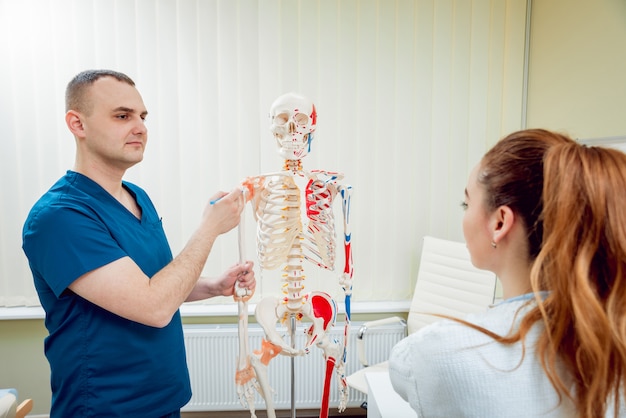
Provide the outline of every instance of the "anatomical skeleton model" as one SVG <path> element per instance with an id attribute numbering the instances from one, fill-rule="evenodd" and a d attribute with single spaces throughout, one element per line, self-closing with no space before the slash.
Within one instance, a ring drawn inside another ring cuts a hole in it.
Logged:
<path id="1" fill-rule="evenodd" d="M 258 391 L 265 400 L 268 418 L 276 417 L 268 377 L 268 366 L 271 359 L 280 354 L 293 357 L 308 354 L 311 346 L 315 345 L 323 350 L 326 368 L 320 412 L 320 417 L 328 417 L 328 402 L 332 373 L 335 368 L 340 394 L 339 412 L 346 408 L 348 393 L 344 371 L 350 315 L 350 303 L 353 271 L 349 225 L 351 187 L 338 183 L 344 177 L 341 173 L 317 170 L 305 171 L 300 160 L 308 154 L 316 126 L 317 116 L 314 104 L 304 97 L 290 93 L 277 98 L 270 110 L 271 130 L 277 142 L 278 150 L 285 163 L 282 171 L 247 178 L 243 183 L 245 198 L 252 204 L 257 225 L 257 254 L 261 269 L 273 270 L 283 266 L 283 298 L 265 297 L 257 304 L 255 315 L 265 334 L 260 351 L 248 352 L 247 315 L 247 303 L 252 295 L 239 288 L 235 297 L 239 305 L 239 342 L 240 346 L 236 378 L 237 389 L 241 404 L 250 408 L 251 417 L 255 418 L 254 391 Z M 335 229 L 332 205 L 336 196 L 341 196 L 344 228 L 345 265 L 339 281 L 345 295 L 346 317 L 343 342 L 332 340 L 327 333 L 335 323 L 337 305 L 330 295 L 322 291 L 303 292 L 305 279 L 303 259 L 325 269 L 333 270 L 335 259 Z M 306 331 L 307 341 L 302 349 L 286 343 L 276 330 L 277 322 L 285 323 L 293 336 L 293 324 L 304 319 L 312 322 Z M 240 260 L 243 260 L 243 226 L 241 222 L 239 229 Z M 306 183 L 303 194 L 296 180 Z"/>

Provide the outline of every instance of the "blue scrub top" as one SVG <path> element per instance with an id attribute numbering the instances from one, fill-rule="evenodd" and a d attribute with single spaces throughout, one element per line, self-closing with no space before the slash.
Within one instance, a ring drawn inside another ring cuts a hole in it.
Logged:
<path id="1" fill-rule="evenodd" d="M 158 417 L 178 410 L 189 401 L 191 394 L 180 315 L 176 313 L 169 325 L 163 328 L 153 328 L 120 317 L 95 305 L 72 292 L 67 287 L 82 275 L 125 256 L 130 257 L 150 278 L 172 260 L 172 254 L 159 217 L 150 199 L 142 189 L 128 182 L 122 184 L 135 198 L 142 211 L 141 220 L 137 218 L 98 184 L 79 173 L 68 171 L 32 208 L 23 228 L 23 249 L 29 261 L 36 289 L 46 314 L 45 323 L 50 335 L 45 339 L 45 353 L 51 367 L 52 404 L 51 417 Z"/>

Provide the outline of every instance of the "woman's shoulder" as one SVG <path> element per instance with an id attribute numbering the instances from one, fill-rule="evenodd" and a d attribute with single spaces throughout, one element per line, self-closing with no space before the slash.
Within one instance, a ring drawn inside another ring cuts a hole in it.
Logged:
<path id="1" fill-rule="evenodd" d="M 506 301 L 491 307 L 483 312 L 470 314 L 457 320 L 450 318 L 439 320 L 418 330 L 401 341 L 394 349 L 398 351 L 405 350 L 414 354 L 419 351 L 428 356 L 445 357 L 454 352 L 470 347 L 482 346 L 494 342 L 493 337 L 473 327 L 480 328 L 499 335 L 507 335 L 515 325 L 523 316 L 525 311 L 533 305 L 532 300 L 525 300 Z"/>

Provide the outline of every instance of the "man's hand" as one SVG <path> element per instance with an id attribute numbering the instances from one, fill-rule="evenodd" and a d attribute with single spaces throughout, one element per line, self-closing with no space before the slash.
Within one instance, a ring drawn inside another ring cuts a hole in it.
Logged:
<path id="1" fill-rule="evenodd" d="M 241 213 L 245 206 L 242 188 L 237 187 L 229 193 L 219 192 L 212 196 L 203 213 L 203 227 L 208 228 L 212 231 L 214 236 L 222 234 L 229 231 L 239 224 Z"/>
<path id="2" fill-rule="evenodd" d="M 253 261 L 247 261 L 242 264 L 237 264 L 230 267 L 220 276 L 213 278 L 201 278 L 198 282 L 186 301 L 189 302 L 205 299 L 216 296 L 234 296 L 235 286 L 242 288 L 246 288 L 252 291 L 256 286 L 256 281 L 253 269 Z"/>

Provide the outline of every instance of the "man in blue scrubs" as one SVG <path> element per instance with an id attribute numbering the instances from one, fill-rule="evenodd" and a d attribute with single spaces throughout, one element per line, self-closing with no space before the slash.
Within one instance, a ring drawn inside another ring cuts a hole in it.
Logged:
<path id="1" fill-rule="evenodd" d="M 126 170 L 141 161 L 147 141 L 146 109 L 133 81 L 123 74 L 105 69 L 81 72 L 68 84 L 66 92 L 66 124 L 76 140 L 76 165 L 53 185 L 32 208 L 23 228 L 23 249 L 29 261 L 38 295 L 46 314 L 45 323 L 50 335 L 45 339 L 45 352 L 51 367 L 52 418 L 85 417 L 177 417 L 191 396 L 179 307 L 184 302 L 219 296 L 232 296 L 235 285 L 254 290 L 255 280 L 251 262 L 235 265 L 216 278 L 200 277 L 215 238 L 238 225 L 244 203 L 241 189 L 217 193 L 210 198 L 215 204 L 207 204 L 196 231 L 178 256 L 173 258 L 159 216 L 147 194 L 137 186 L 122 180 Z"/>

